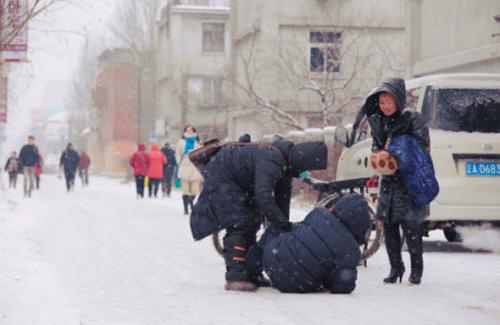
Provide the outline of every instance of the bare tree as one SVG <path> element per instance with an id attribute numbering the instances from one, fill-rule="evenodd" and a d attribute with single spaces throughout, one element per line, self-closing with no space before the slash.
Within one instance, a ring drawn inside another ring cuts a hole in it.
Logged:
<path id="1" fill-rule="evenodd" d="M 122 46 L 130 50 L 133 58 L 133 63 L 136 67 L 138 108 L 137 121 L 139 141 L 144 141 L 147 133 L 153 128 L 154 112 L 154 73 L 156 69 L 156 62 L 155 53 L 156 17 L 163 1 L 159 0 L 122 0 L 117 7 L 116 23 L 108 25 L 114 36 L 117 37 Z"/>
<path id="2" fill-rule="evenodd" d="M 71 0 L 36 0 L 26 1 L 28 6 L 25 11 L 20 9 L 24 9 L 20 0 L 0 0 L 0 8 L 1 10 L 0 15 L 2 19 L 0 19 L 0 48 L 4 48 L 12 42 L 16 37 L 27 25 L 31 21 L 42 14 L 51 10 L 58 6 L 71 3 Z M 6 15 L 12 18 L 10 19 L 4 19 Z"/>
<path id="3" fill-rule="evenodd" d="M 391 47 L 385 44 L 373 33 L 366 37 L 370 32 L 369 28 L 350 28 L 339 22 L 349 14 L 343 12 L 344 0 L 334 3 L 326 1 L 318 1 L 310 5 L 320 7 L 322 25 L 317 24 L 318 18 L 308 21 L 310 17 L 303 17 L 305 21 L 303 30 L 308 31 L 297 38 L 290 37 L 277 40 L 278 52 L 263 58 L 259 56 L 261 48 L 256 49 L 260 31 L 256 30 L 246 35 L 248 46 L 235 49 L 239 62 L 239 77 L 234 78 L 233 82 L 236 87 L 236 98 L 246 97 L 240 107 L 257 109 L 266 114 L 276 123 L 286 128 L 302 130 L 305 126 L 299 119 L 300 115 L 310 115 L 316 118 L 314 126 L 338 125 L 343 122 L 343 118 L 359 106 L 368 89 L 372 86 L 374 78 L 378 80 L 389 71 L 395 75 L 402 75 L 404 65 L 395 56 Z M 271 92 L 265 89 L 266 82 L 274 90 Z M 323 7 L 336 5 L 335 10 Z M 383 27 L 383 20 L 375 23 Z M 274 75 L 275 80 L 269 81 L 270 75 Z M 309 50 L 309 58 L 305 55 Z"/>

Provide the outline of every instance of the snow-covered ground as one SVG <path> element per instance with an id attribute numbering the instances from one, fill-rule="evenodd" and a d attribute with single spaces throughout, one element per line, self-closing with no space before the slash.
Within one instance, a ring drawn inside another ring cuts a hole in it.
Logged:
<path id="1" fill-rule="evenodd" d="M 183 215 L 180 195 L 176 193 L 170 198 L 136 200 L 132 184 L 122 184 L 119 180 L 92 177 L 90 187 L 66 194 L 62 178 L 44 175 L 41 190 L 31 199 L 23 199 L 20 187 L 15 192 L 0 188 L 0 324 L 48 324 L 52 325 L 125 324 L 396 324 L 500 324 L 500 255 L 491 253 L 451 253 L 429 252 L 425 254 L 425 271 L 422 286 L 408 286 L 406 274 L 402 285 L 382 285 L 382 278 L 388 273 L 388 263 L 383 247 L 368 263 L 368 268 L 360 268 L 358 286 L 352 295 L 308 294 L 282 294 L 270 288 L 261 289 L 256 293 L 224 292 L 224 267 L 222 259 L 215 253 L 210 240 L 195 243 L 191 238 L 187 216 Z M 295 217 L 304 215 L 302 211 L 294 210 Z"/>

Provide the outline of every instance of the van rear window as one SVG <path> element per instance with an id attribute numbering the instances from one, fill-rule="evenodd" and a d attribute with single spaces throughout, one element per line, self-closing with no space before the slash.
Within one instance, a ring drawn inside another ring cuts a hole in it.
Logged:
<path id="1" fill-rule="evenodd" d="M 428 87 L 425 95 L 423 109 L 423 114 L 429 121 L 429 127 L 443 130 L 460 132 L 458 131 L 489 133 L 500 133 L 500 89 L 486 89 L 440 88 Z"/>

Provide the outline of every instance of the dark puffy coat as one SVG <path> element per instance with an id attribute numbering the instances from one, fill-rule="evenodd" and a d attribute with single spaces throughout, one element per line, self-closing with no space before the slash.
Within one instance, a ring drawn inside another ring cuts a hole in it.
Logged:
<path id="1" fill-rule="evenodd" d="M 62 154 L 60 160 L 60 166 L 64 166 L 64 172 L 67 173 L 72 174 L 76 173 L 76 171 L 79 165 L 79 161 L 80 159 L 78 154 L 75 150 L 71 148 L 67 148 Z"/>
<path id="2" fill-rule="evenodd" d="M 19 162 L 21 167 L 34 167 L 37 163 L 39 160 L 39 153 L 38 148 L 34 145 L 28 144 L 23 146 L 20 152 L 19 157 Z"/>
<path id="3" fill-rule="evenodd" d="M 175 151 L 170 147 L 166 147 L 164 146 L 161 150 L 167 159 L 167 163 L 164 167 L 164 173 L 167 174 L 171 173 L 173 171 L 177 164 L 175 155 Z"/>
<path id="4" fill-rule="evenodd" d="M 273 143 L 275 148 L 254 145 L 222 148 L 208 164 L 204 172 L 205 183 L 201 194 L 191 214 L 191 228 L 194 239 L 199 240 L 223 228 L 239 226 L 248 228 L 258 226 L 264 216 L 279 227 L 289 223 L 289 208 L 292 184 L 292 177 L 297 177 L 300 172 L 307 170 L 325 169 L 327 165 L 327 148 L 323 142 L 307 142 L 295 145 L 290 142 L 281 141 Z"/>
<path id="5" fill-rule="evenodd" d="M 14 158 L 10 157 L 11 158 L 8 158 L 4 168 L 5 171 L 11 174 L 17 174 L 19 171 L 19 162 L 18 158 Z"/>
<path id="6" fill-rule="evenodd" d="M 409 110 L 404 110 L 406 103 L 406 99 L 405 84 L 403 79 L 393 78 L 385 81 L 378 87 L 372 91 L 366 100 L 362 110 L 367 116 L 372 130 L 372 137 L 373 139 L 372 150 L 377 150 L 384 149 L 390 140 L 395 136 L 405 134 L 412 135 L 425 150 L 428 150 L 430 143 L 428 127 L 418 112 L 414 112 Z M 425 218 L 427 213 L 427 207 L 418 207 L 412 202 L 404 185 L 401 173 L 398 171 L 393 175 L 382 177 L 380 194 L 376 217 L 380 220 L 386 223 L 397 223 L 412 220 L 416 220 Z M 385 116 L 379 108 L 378 97 L 381 92 L 387 92 L 396 98 L 398 111 L 390 117 Z"/>
<path id="7" fill-rule="evenodd" d="M 309 213 L 303 222 L 299 223 L 291 232 L 283 233 L 265 245 L 262 256 L 262 267 L 271 280 L 272 286 L 283 292 L 314 292 L 327 288 L 333 293 L 349 293 L 354 290 L 357 277 L 357 267 L 360 257 L 359 247 L 364 241 L 364 236 L 370 225 L 368 204 L 362 196 L 355 194 L 345 196 L 338 201 L 332 214 L 326 208 L 318 208 Z"/>

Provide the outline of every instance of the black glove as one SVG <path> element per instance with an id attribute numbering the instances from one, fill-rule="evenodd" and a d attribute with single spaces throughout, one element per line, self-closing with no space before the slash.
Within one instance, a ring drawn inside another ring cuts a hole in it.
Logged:
<path id="1" fill-rule="evenodd" d="M 279 230 L 283 232 L 287 232 L 291 231 L 294 227 L 294 223 L 287 221 L 285 222 L 281 222 L 275 225 L 279 228 Z"/>
<path id="2" fill-rule="evenodd" d="M 384 148 L 387 140 L 387 135 L 385 134 L 384 133 L 383 129 L 382 120 L 379 114 L 372 114 L 368 119 L 372 132 L 373 143 L 372 144 L 372 151 L 375 150 L 380 150 Z"/>

